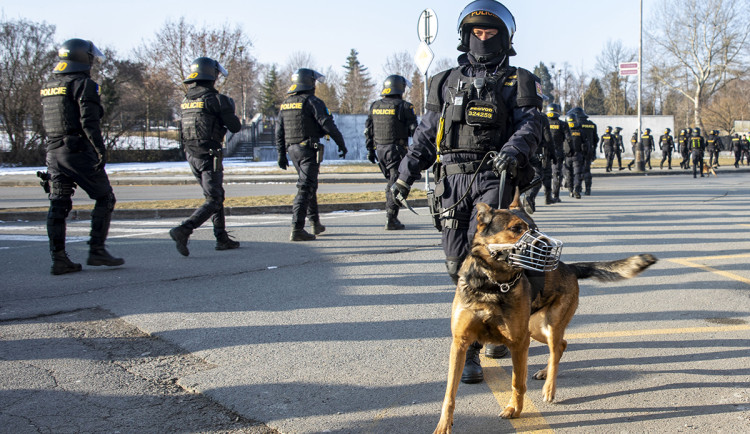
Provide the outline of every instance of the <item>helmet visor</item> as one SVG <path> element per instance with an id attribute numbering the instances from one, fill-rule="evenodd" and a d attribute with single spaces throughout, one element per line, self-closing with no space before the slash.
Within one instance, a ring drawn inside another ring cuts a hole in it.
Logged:
<path id="1" fill-rule="evenodd" d="M 89 55 L 90 54 L 95 57 L 102 61 L 106 60 L 106 56 L 92 43 L 91 42 L 90 51 Z"/>
<path id="2" fill-rule="evenodd" d="M 217 60 L 216 63 L 216 68 L 219 73 L 226 77 L 228 76 L 228 72 Z"/>

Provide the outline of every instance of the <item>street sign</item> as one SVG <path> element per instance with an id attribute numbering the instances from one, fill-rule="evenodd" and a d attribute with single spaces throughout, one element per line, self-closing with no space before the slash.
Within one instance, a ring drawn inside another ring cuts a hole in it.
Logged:
<path id="1" fill-rule="evenodd" d="M 438 25 L 436 13 L 431 9 L 427 8 L 421 12 L 418 22 L 418 35 L 420 40 L 428 45 L 434 42 L 438 31 Z"/>
<path id="2" fill-rule="evenodd" d="M 423 75 L 426 75 L 429 67 L 434 58 L 434 54 L 426 42 L 422 41 L 419 45 L 414 58 L 415 63 L 419 70 Z"/>
<path id="3" fill-rule="evenodd" d="M 638 75 L 639 71 L 639 66 L 638 62 L 628 62 L 624 63 L 619 63 L 619 72 L 620 76 Z"/>

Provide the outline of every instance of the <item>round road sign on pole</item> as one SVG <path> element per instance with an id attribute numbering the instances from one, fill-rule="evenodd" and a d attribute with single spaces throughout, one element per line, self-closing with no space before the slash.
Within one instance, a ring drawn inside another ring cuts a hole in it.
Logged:
<path id="1" fill-rule="evenodd" d="M 419 39 L 429 45 L 434 41 L 438 31 L 438 25 L 436 13 L 431 9 L 428 8 L 423 10 L 419 17 L 418 26 L 418 33 Z"/>

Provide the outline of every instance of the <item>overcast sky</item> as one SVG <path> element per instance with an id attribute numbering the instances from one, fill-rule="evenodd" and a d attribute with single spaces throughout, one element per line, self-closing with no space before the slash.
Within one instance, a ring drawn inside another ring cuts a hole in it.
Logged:
<path id="1" fill-rule="evenodd" d="M 415 52 L 418 46 L 417 23 L 420 13 L 426 8 L 434 9 L 438 19 L 438 35 L 432 46 L 436 60 L 457 58 L 457 17 L 468 1 L 442 0 L 419 1 L 407 0 L 360 1 L 354 0 L 287 1 L 242 0 L 207 1 L 135 0 L 124 1 L 80 0 L 64 4 L 47 0 L 15 0 L 0 7 L 4 19 L 23 18 L 55 24 L 57 41 L 75 37 L 93 40 L 98 47 L 115 48 L 120 57 L 128 57 L 133 48 L 151 39 L 167 20 L 177 21 L 183 15 L 188 22 L 201 26 L 216 26 L 226 23 L 240 25 L 253 42 L 252 54 L 260 63 L 284 65 L 292 52 L 310 52 L 321 71 L 330 66 L 341 72 L 351 48 L 358 50 L 360 62 L 379 80 L 386 76 L 382 66 L 388 56 L 401 51 Z M 592 71 L 607 40 L 621 40 L 626 47 L 638 48 L 639 0 L 572 0 L 567 2 L 543 0 L 508 0 L 503 2 L 516 17 L 517 31 L 514 40 L 518 56 L 512 59 L 512 64 L 531 69 L 541 61 L 547 64 L 568 62 L 575 71 Z M 644 0 L 644 23 L 649 21 L 649 6 L 661 0 Z"/>

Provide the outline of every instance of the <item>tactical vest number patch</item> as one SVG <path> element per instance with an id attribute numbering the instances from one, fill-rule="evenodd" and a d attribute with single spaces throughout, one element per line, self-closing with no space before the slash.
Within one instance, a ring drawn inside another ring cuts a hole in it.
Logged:
<path id="1" fill-rule="evenodd" d="M 477 100 L 471 100 L 466 107 L 466 123 L 471 126 L 483 126 L 497 123 L 496 122 L 497 114 L 497 105 L 488 102 Z"/>

